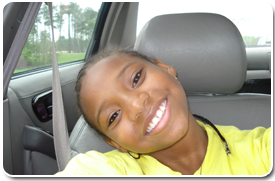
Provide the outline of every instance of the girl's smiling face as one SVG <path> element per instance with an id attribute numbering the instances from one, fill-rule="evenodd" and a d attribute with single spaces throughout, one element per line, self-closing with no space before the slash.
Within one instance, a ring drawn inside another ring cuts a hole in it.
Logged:
<path id="1" fill-rule="evenodd" d="M 103 59 L 92 65 L 86 70 L 86 74 L 83 78 L 80 93 L 81 104 L 86 116 L 98 130 L 108 137 L 104 139 L 111 145 L 124 152 L 129 151 L 146 154 L 154 152 L 170 147 L 184 137 L 188 129 L 188 107 L 185 93 L 179 82 L 174 77 L 177 71 L 173 68 L 156 59 L 156 65 L 140 58 L 135 56 L 121 54 L 117 54 Z"/>

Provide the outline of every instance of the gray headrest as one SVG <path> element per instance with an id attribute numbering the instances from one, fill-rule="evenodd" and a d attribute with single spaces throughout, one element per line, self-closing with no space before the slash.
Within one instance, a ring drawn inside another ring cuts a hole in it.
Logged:
<path id="1" fill-rule="evenodd" d="M 134 50 L 162 61 L 176 68 L 180 82 L 187 93 L 233 93 L 239 90 L 242 86 L 244 82 L 246 74 L 246 55 L 244 43 L 240 33 L 233 23 L 229 20 L 221 15 L 204 13 L 189 13 L 185 14 L 175 14 L 158 16 L 150 20 L 143 28 L 140 33 L 134 46 Z"/>

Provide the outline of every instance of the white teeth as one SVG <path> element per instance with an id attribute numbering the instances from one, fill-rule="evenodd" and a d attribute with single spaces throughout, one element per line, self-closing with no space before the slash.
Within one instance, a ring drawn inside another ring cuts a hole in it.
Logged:
<path id="1" fill-rule="evenodd" d="M 166 108 L 165 106 L 164 106 L 160 106 L 159 108 L 163 113 Z"/>
<path id="2" fill-rule="evenodd" d="M 160 118 L 154 117 L 152 120 L 152 123 L 151 122 L 150 125 L 151 127 L 154 127 L 154 125 L 156 125 L 160 120 Z M 153 126 L 152 126 L 151 125 L 153 123 Z"/>
<path id="3" fill-rule="evenodd" d="M 149 125 L 151 128 L 155 127 L 155 124 L 154 123 L 150 123 Z"/>
<path id="4" fill-rule="evenodd" d="M 163 111 L 161 110 L 157 110 L 156 115 L 158 118 L 162 117 L 163 113 Z"/>
<path id="5" fill-rule="evenodd" d="M 166 101 L 165 99 L 161 105 L 160 105 L 158 110 L 157 111 L 155 116 L 149 124 L 149 126 L 147 128 L 146 132 L 149 133 L 153 128 L 154 130 L 154 127 L 158 124 L 162 117 L 166 108 Z"/>
<path id="6" fill-rule="evenodd" d="M 150 128 L 149 126 L 146 131 L 149 132 L 152 130 L 151 126 Z"/>

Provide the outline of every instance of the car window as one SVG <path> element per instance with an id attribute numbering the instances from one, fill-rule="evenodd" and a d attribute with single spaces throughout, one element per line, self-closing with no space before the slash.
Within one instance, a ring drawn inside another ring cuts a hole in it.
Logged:
<path id="1" fill-rule="evenodd" d="M 245 43 L 247 47 L 256 46 L 271 46 L 271 36 L 273 32 L 273 14 L 272 7 L 268 3 L 260 1 L 240 1 L 236 2 L 228 1 L 214 1 L 208 0 L 210 1 L 158 1 L 157 6 L 154 1 L 143 1 L 139 3 L 138 17 L 137 28 L 137 35 L 146 22 L 152 18 L 159 15 L 165 14 L 184 13 L 201 12 L 221 14 L 231 20 L 237 27 L 241 33 Z"/>
<path id="2" fill-rule="evenodd" d="M 54 37 L 55 37 L 56 50 L 58 63 L 62 64 L 82 60 L 84 59 L 87 48 L 91 40 L 98 13 L 102 3 L 97 1 L 80 2 L 53 2 Z M 16 68 L 14 74 L 40 69 L 46 67 L 51 66 L 52 62 L 52 42 L 50 20 L 48 6 L 44 3 L 43 3 L 29 35 Z"/>

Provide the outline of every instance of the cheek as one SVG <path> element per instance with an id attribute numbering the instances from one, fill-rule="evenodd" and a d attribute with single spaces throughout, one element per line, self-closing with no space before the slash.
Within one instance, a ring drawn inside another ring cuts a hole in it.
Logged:
<path id="1" fill-rule="evenodd" d="M 173 107 L 173 111 L 172 114 L 173 115 L 173 119 L 177 119 L 176 123 L 181 124 L 182 124 L 182 128 L 185 128 L 185 130 L 188 126 L 188 116 L 189 110 L 186 95 L 184 90 L 178 81 L 177 83 L 174 90 L 174 96 L 170 99 L 173 99 L 173 102 L 171 103 Z M 178 126 L 177 129 L 180 129 L 180 126 Z"/>
<path id="2" fill-rule="evenodd" d="M 138 123 L 136 124 L 133 123 L 128 120 L 124 120 L 115 128 L 113 133 L 111 133 L 108 135 L 111 139 L 115 141 L 122 147 L 133 152 L 140 153 L 148 153 L 162 149 L 164 148 L 160 147 L 160 142 L 157 140 L 148 140 L 148 138 L 141 134 L 141 130 L 143 129 L 143 125 Z"/>
<path id="3" fill-rule="evenodd" d="M 176 139 L 181 138 L 187 132 L 189 125 L 188 120 L 188 116 L 189 110 L 185 91 L 181 85 L 178 80 L 171 76 L 166 79 L 167 81 L 168 99 L 170 100 L 171 108 L 171 118 L 172 120 L 171 131 L 167 133 L 167 138 L 169 137 L 173 137 Z"/>
<path id="4" fill-rule="evenodd" d="M 155 69 L 157 70 L 152 71 L 146 75 L 145 83 L 146 87 L 148 91 L 171 91 L 174 86 L 176 82 L 174 81 L 172 76 L 163 70 Z"/>
<path id="5" fill-rule="evenodd" d="M 157 70 L 148 76 L 148 81 L 146 85 L 145 89 L 150 90 L 149 94 L 153 96 L 156 95 L 167 95 L 170 100 L 172 108 L 174 111 L 176 115 L 174 116 L 181 116 L 185 120 L 188 116 L 188 107 L 187 100 L 185 92 L 183 88 L 177 79 L 176 79 L 171 75 L 167 73 L 162 70 Z"/>
<path id="6" fill-rule="evenodd" d="M 163 96 L 167 96 L 171 104 L 172 113 L 171 118 L 173 121 L 168 127 L 170 128 L 165 131 L 165 136 L 161 135 L 162 144 L 155 140 L 151 141 L 142 139 L 143 135 L 139 132 L 143 125 L 136 124 L 135 127 L 129 120 L 123 119 L 115 130 L 120 130 L 118 131 L 114 131 L 114 133 L 109 135 L 109 137 L 118 143 L 124 148 L 135 152 L 144 153 L 158 150 L 166 147 L 172 144 L 182 137 L 188 129 L 188 110 L 187 101 L 186 97 L 185 92 L 179 82 L 175 78 L 168 74 L 160 70 L 156 70 L 149 73 L 147 73 L 144 81 L 141 87 L 139 87 L 139 90 L 143 90 L 148 92 L 151 96 L 151 100 L 156 100 Z"/>
<path id="7" fill-rule="evenodd" d="M 138 134 L 135 129 L 131 129 L 125 130 L 125 126 L 123 129 L 118 129 L 119 131 L 112 137 L 110 138 L 117 142 L 120 146 L 128 150 L 135 152 L 140 153 L 144 151 L 143 149 L 146 148 L 147 150 L 147 147 L 143 145 L 142 137 L 139 132 Z"/>

